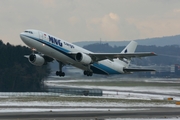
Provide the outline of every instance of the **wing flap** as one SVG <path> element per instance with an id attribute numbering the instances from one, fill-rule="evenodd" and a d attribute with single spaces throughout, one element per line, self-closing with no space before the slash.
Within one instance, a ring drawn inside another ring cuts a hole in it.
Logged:
<path id="1" fill-rule="evenodd" d="M 157 70 L 151 69 L 143 69 L 131 68 L 123 68 L 124 72 L 142 72 L 151 71 L 155 71 Z"/>

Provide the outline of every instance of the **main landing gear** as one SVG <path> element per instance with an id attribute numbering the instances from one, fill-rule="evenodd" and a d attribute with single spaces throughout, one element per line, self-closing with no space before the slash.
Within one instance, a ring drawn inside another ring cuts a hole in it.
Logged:
<path id="1" fill-rule="evenodd" d="M 62 77 L 66 76 L 65 75 L 64 71 L 63 73 L 62 71 L 62 67 L 65 65 L 61 62 L 57 62 L 59 63 L 59 71 L 56 71 L 56 75 Z"/>
<path id="2" fill-rule="evenodd" d="M 84 71 L 84 75 L 91 76 L 93 75 L 93 73 L 89 71 Z"/>

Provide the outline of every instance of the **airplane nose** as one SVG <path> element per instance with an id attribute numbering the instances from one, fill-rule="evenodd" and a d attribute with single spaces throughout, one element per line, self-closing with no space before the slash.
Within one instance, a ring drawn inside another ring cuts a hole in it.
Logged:
<path id="1" fill-rule="evenodd" d="M 23 42 L 25 41 L 25 36 L 23 35 L 26 35 L 22 32 L 21 34 L 20 32 L 20 37 Z"/>
<path id="2" fill-rule="evenodd" d="M 24 34 L 23 33 L 23 32 L 21 33 L 20 34 L 21 39 Z"/>

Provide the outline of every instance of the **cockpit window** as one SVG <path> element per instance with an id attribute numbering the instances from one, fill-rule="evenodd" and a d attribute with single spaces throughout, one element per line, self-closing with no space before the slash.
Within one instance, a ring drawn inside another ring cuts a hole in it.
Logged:
<path id="1" fill-rule="evenodd" d="M 27 33 L 33 34 L 33 32 L 31 31 L 23 31 Z"/>

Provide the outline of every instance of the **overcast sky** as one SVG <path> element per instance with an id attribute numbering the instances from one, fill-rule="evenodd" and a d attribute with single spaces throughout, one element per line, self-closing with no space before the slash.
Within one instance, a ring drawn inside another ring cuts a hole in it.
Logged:
<path id="1" fill-rule="evenodd" d="M 19 44 L 24 45 L 20 39 L 19 34 L 23 31 L 30 28 L 44 31 L 60 38 L 66 40 L 70 42 L 83 41 L 100 40 L 100 38 L 104 41 L 117 41 L 132 40 L 146 38 L 158 37 L 175 35 L 180 34 L 180 0 L 0 0 L 0 38 L 5 42 L 3 43 L 9 42 L 15 45 Z"/>

